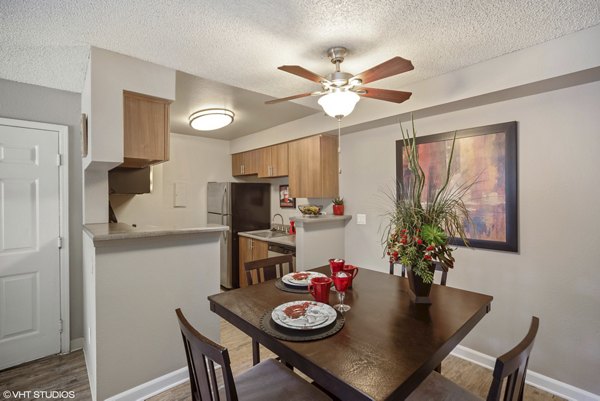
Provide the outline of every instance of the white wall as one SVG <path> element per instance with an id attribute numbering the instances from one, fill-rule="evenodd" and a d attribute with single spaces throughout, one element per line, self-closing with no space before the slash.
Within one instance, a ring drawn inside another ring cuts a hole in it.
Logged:
<path id="1" fill-rule="evenodd" d="M 518 121 L 518 159 L 520 253 L 462 249 L 456 251 L 456 268 L 449 273 L 448 285 L 493 295 L 492 310 L 464 341 L 463 345 L 489 355 L 498 356 L 516 344 L 526 331 L 532 314 L 541 318 L 541 325 L 530 363 L 531 370 L 600 395 L 600 384 L 597 379 L 600 371 L 600 321 L 598 313 L 600 309 L 600 250 L 598 246 L 600 219 L 600 181 L 598 155 L 600 148 L 600 81 L 574 87 L 434 116 L 416 121 L 418 134 L 426 135 L 514 120 Z M 380 215 L 387 204 L 381 194 L 382 188 L 392 187 L 395 179 L 395 141 L 400 138 L 399 126 L 390 126 L 344 136 L 342 142 L 343 172 L 340 183 L 342 192 L 348 199 L 347 213 L 367 213 L 369 224 L 358 226 L 353 220 L 346 228 L 346 259 L 354 264 L 383 271 L 389 267 L 382 257 L 379 226 L 383 220 Z"/>
<path id="2" fill-rule="evenodd" d="M 9 81 L 0 79 L 0 117 L 64 125 L 69 126 L 69 214 L 70 304 L 70 334 L 72 339 L 83 337 L 82 324 L 83 317 L 82 304 L 82 254 L 81 247 L 82 201 L 80 135 L 79 123 L 81 112 L 79 94 Z"/>
<path id="3" fill-rule="evenodd" d="M 110 195 L 111 203 L 116 214 L 119 222 L 142 225 L 160 225 L 184 227 L 206 224 L 207 214 L 206 195 L 207 181 L 231 181 L 231 165 L 228 141 L 198 137 L 172 133 L 170 139 L 170 160 L 166 162 L 153 167 L 153 190 L 151 194 L 134 195 Z M 185 185 L 187 196 L 187 206 L 174 208 L 173 204 L 174 200 L 174 182 L 180 182 Z"/>

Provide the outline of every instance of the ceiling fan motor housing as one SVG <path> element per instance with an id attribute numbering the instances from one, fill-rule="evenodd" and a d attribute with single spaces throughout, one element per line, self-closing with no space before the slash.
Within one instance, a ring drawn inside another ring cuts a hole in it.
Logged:
<path id="1" fill-rule="evenodd" d="M 338 87 L 343 86 L 347 84 L 349 79 L 353 77 L 353 75 L 349 73 L 338 71 L 328 74 L 327 78 L 328 80 Z"/>

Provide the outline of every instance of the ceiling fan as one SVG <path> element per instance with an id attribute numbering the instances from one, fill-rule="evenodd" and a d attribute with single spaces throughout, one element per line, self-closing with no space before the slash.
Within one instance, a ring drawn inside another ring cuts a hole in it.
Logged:
<path id="1" fill-rule="evenodd" d="M 311 96 L 321 96 L 318 101 L 328 115 L 339 120 L 352 112 L 360 96 L 389 102 L 402 103 L 411 97 L 411 92 L 366 87 L 362 85 L 415 69 L 411 62 L 398 56 L 356 75 L 340 71 L 340 66 L 347 54 L 347 49 L 343 47 L 333 47 L 326 51 L 331 61 L 336 67 L 336 71 L 324 77 L 296 65 L 286 65 L 278 67 L 278 69 L 301 77 L 322 85 L 321 91 L 308 92 L 264 102 L 270 104 Z"/>

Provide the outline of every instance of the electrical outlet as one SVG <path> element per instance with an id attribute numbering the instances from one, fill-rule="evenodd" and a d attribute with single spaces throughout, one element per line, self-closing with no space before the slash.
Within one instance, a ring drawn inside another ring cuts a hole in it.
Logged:
<path id="1" fill-rule="evenodd" d="M 358 225 L 365 225 L 366 223 L 366 214 L 357 214 L 356 216 L 357 220 L 356 220 Z"/>

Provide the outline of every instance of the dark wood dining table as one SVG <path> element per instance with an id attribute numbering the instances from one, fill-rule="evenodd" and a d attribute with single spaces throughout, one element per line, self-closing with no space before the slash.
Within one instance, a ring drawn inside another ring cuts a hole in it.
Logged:
<path id="1" fill-rule="evenodd" d="M 275 339 L 260 328 L 260 320 L 263 315 L 283 303 L 295 300 L 311 299 L 310 294 L 295 294 L 276 289 L 273 279 L 264 283 L 209 296 L 211 310 L 298 369 L 335 396 L 344 401 L 363 400 L 404 400 L 456 346 L 490 310 L 492 296 L 433 284 L 431 292 L 432 305 L 416 305 L 410 300 L 408 279 L 362 268 L 354 281 L 353 288 L 347 291 L 345 301 L 352 309 L 345 313 L 345 325 L 339 332 L 328 338 L 307 342 L 292 342 Z M 337 293 L 331 293 L 330 305 L 337 303 Z M 329 266 L 324 266 L 314 270 L 329 274 Z"/>

